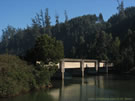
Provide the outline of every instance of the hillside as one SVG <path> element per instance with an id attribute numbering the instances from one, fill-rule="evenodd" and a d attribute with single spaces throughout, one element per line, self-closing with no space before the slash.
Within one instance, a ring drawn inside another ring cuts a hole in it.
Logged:
<path id="1" fill-rule="evenodd" d="M 119 67 L 120 70 L 123 65 L 124 70 L 128 70 L 133 67 L 134 67 L 135 55 L 135 46 L 134 42 L 135 36 L 135 7 L 129 7 L 131 8 L 122 9 L 116 14 L 110 17 L 108 21 L 104 21 L 102 14 L 99 14 L 99 16 L 93 15 L 85 15 L 74 18 L 69 20 L 65 18 L 65 22 L 61 23 L 60 23 L 57 15 L 56 20 L 56 25 L 51 27 L 50 22 L 50 16 L 48 15 L 41 15 L 40 13 L 35 16 L 36 17 L 32 19 L 32 25 L 27 27 L 26 29 L 17 29 L 11 26 L 8 26 L 3 32 L 2 38 L 2 42 L 0 44 L 0 52 L 1 54 L 5 53 L 14 54 L 19 56 L 24 59 L 26 52 L 33 47 L 35 43 L 36 38 L 44 34 L 47 34 L 57 39 L 62 41 L 64 45 L 64 54 L 66 58 L 86 58 L 102 60 L 102 59 L 107 60 L 113 62 Z M 40 19 L 44 17 L 42 16 L 46 16 L 46 18 L 44 19 Z"/>

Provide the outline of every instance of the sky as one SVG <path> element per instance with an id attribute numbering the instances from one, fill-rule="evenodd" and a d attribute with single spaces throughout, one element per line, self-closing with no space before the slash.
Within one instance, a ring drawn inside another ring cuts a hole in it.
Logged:
<path id="1" fill-rule="evenodd" d="M 49 14 L 51 17 L 51 24 L 54 25 L 55 23 L 55 15 L 59 15 L 59 19 L 62 23 L 63 22 L 65 18 L 64 16 L 64 12 L 66 9 L 68 16 L 69 19 L 79 16 L 90 14 L 94 14 L 99 15 L 99 13 L 102 13 L 104 18 L 104 20 L 108 20 L 109 17 L 118 12 L 116 8 L 117 8 L 118 5 L 117 0 L 0 0 L 0 37 L 2 33 L 2 29 L 4 29 L 9 25 L 10 25 L 16 28 L 25 28 L 28 26 L 26 25 L 31 25 L 32 23 L 31 19 L 35 17 L 36 13 L 39 13 L 41 9 L 44 10 L 47 8 L 49 9 Z M 124 0 L 124 5 L 125 9 L 127 7 L 135 6 L 135 0 Z"/>

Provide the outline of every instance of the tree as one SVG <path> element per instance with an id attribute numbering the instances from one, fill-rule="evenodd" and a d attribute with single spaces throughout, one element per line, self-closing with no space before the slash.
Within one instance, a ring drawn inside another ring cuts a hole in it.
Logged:
<path id="1" fill-rule="evenodd" d="M 117 0 L 118 4 L 118 7 L 117 8 L 119 12 L 120 13 L 124 12 L 124 2 L 122 0 L 120 4 L 119 0 Z"/>
<path id="2" fill-rule="evenodd" d="M 129 29 L 127 35 L 125 36 L 125 40 L 123 42 L 121 46 L 121 54 L 122 60 L 120 65 L 123 66 L 124 64 L 124 66 L 123 70 L 127 71 L 134 67 L 135 65 L 134 61 L 135 63 L 135 46 L 134 48 L 135 44 L 134 46 L 135 40 L 134 42 L 135 34 L 132 30 Z"/>
<path id="3" fill-rule="evenodd" d="M 57 15 L 55 16 L 56 20 L 56 26 L 55 33 L 58 32 L 60 32 L 60 27 L 59 20 L 59 16 Z"/>
<path id="4" fill-rule="evenodd" d="M 35 26 L 39 27 L 42 31 L 43 34 L 47 33 L 47 34 L 51 36 L 51 27 L 50 22 L 51 24 L 50 19 L 48 8 L 46 8 L 44 13 L 41 9 L 40 13 L 37 13 L 35 17 L 35 18 L 32 19 L 33 25 L 34 26 Z"/>
<path id="5" fill-rule="evenodd" d="M 106 51 L 107 46 L 106 39 L 107 41 L 107 36 L 106 38 L 107 34 L 103 31 L 99 33 L 99 37 L 97 38 L 96 47 L 95 45 L 97 53 L 96 57 L 100 60 L 104 59 L 107 60 L 108 59 L 107 54 L 107 49 Z"/>
<path id="6" fill-rule="evenodd" d="M 102 13 L 100 13 L 99 16 L 99 22 L 103 23 L 104 21 Z"/>
<path id="7" fill-rule="evenodd" d="M 55 16 L 56 20 L 56 25 L 60 24 L 59 23 L 59 16 L 57 15 Z"/>
<path id="8" fill-rule="evenodd" d="M 120 63 L 121 60 L 120 57 L 121 59 L 120 54 L 120 41 L 119 37 L 115 37 L 115 38 L 112 42 L 112 44 L 110 44 L 111 48 L 110 49 L 110 60 L 116 65 Z"/>
<path id="9" fill-rule="evenodd" d="M 51 31 L 50 18 L 48 10 L 48 8 L 46 8 L 45 13 L 45 33 L 46 33 L 51 36 Z"/>
<path id="10" fill-rule="evenodd" d="M 2 46 L 0 48 L 2 48 L 1 51 L 1 53 L 9 53 L 9 51 L 10 49 L 8 48 L 13 48 L 15 46 L 13 44 L 14 36 L 16 33 L 16 29 L 13 27 L 9 25 L 8 24 L 7 29 L 6 27 L 3 31 L 2 29 L 3 32 L 2 37 L 2 43 L 1 41 Z M 9 43 L 9 41 L 10 41 L 10 42 Z"/>
<path id="11" fill-rule="evenodd" d="M 119 12 L 119 16 L 120 20 L 123 20 L 126 16 L 124 10 L 124 2 L 122 0 L 121 3 L 117 3 L 119 4 L 117 8 Z"/>
<path id="12" fill-rule="evenodd" d="M 111 58 L 110 59 L 111 55 L 110 57 L 111 46 L 112 40 L 112 35 L 105 32 L 106 31 L 100 31 L 102 32 L 97 32 L 94 37 L 94 41 L 92 42 L 91 47 L 92 47 L 91 50 L 92 57 L 94 57 L 99 60 L 108 60 L 108 62 Z"/>
<path id="13" fill-rule="evenodd" d="M 30 50 L 27 54 L 27 58 L 30 62 L 32 59 L 32 62 L 41 61 L 47 64 L 50 62 L 52 62 L 57 63 L 60 59 L 64 57 L 64 50 L 63 45 L 61 41 L 57 41 L 56 39 L 49 36 L 45 34 L 46 35 L 43 35 L 37 38 L 36 43 L 33 49 Z M 28 58 L 31 57 L 30 59 Z"/>
<path id="14" fill-rule="evenodd" d="M 68 22 L 68 17 L 66 9 L 64 13 L 65 17 L 65 23 Z"/>

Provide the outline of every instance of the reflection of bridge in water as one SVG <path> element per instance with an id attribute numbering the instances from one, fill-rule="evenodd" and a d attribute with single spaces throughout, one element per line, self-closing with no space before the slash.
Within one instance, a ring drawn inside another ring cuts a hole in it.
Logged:
<path id="1" fill-rule="evenodd" d="M 49 93 L 49 95 L 53 96 L 54 100 L 55 101 L 115 101 L 115 100 L 119 101 L 121 100 L 118 98 L 124 98 L 121 101 L 127 101 L 126 98 L 130 98 L 128 100 L 130 99 L 130 101 L 134 101 L 135 97 L 134 90 L 135 92 L 134 86 L 135 82 L 133 78 L 131 80 L 131 76 L 127 75 L 126 76 L 122 75 L 122 76 L 111 75 L 103 74 L 105 75 L 91 76 L 81 77 L 75 77 L 71 79 L 63 80 L 60 82 L 58 82 L 54 85 L 57 85 L 55 89 L 51 90 Z M 125 79 L 126 77 L 127 79 Z M 128 79 L 128 81 L 126 80 Z"/>
<path id="2" fill-rule="evenodd" d="M 98 96 L 104 96 L 104 77 L 102 76 L 95 76 L 86 78 L 82 77 L 82 78 L 77 80 L 77 79 L 76 77 L 74 81 L 73 79 L 71 84 L 71 80 L 69 85 L 65 83 L 67 83 L 68 82 L 66 79 L 67 82 L 63 82 L 65 81 L 63 79 L 62 82 L 60 89 L 56 89 L 51 92 L 50 91 L 50 96 L 51 94 L 54 98 L 55 96 L 55 100 L 57 99 L 59 101 L 72 101 L 70 100 L 75 101 L 89 101 L 89 98 L 96 98 Z M 100 87 L 100 91 L 99 89 Z"/>
<path id="3" fill-rule="evenodd" d="M 99 62 L 98 60 L 84 59 L 65 59 L 67 58 L 63 59 L 60 61 L 59 67 L 61 71 L 62 75 L 62 79 L 64 79 L 64 75 L 65 69 L 77 69 L 75 70 L 79 69 L 81 72 L 81 76 L 84 77 L 84 72 L 86 68 L 86 70 L 89 69 L 94 69 L 97 74 L 101 68 L 104 68 L 107 73 L 108 73 L 108 68 L 112 67 L 114 65 L 112 63 L 108 63 L 105 61 L 103 61 Z"/>

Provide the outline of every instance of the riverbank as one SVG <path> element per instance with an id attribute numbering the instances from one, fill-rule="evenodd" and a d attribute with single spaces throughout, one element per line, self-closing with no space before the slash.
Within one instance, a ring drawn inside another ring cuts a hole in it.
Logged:
<path id="1" fill-rule="evenodd" d="M 52 86 L 50 82 L 52 76 L 55 71 L 55 65 L 52 69 L 51 67 L 53 66 L 46 66 L 43 64 L 35 66 L 31 65 L 30 65 L 26 62 L 22 60 L 19 57 L 11 55 L 4 54 L 6 55 L 0 55 L 0 97 L 9 97 L 16 96 L 21 94 L 26 93 L 32 90 L 36 90 L 46 88 L 50 88 Z"/>

